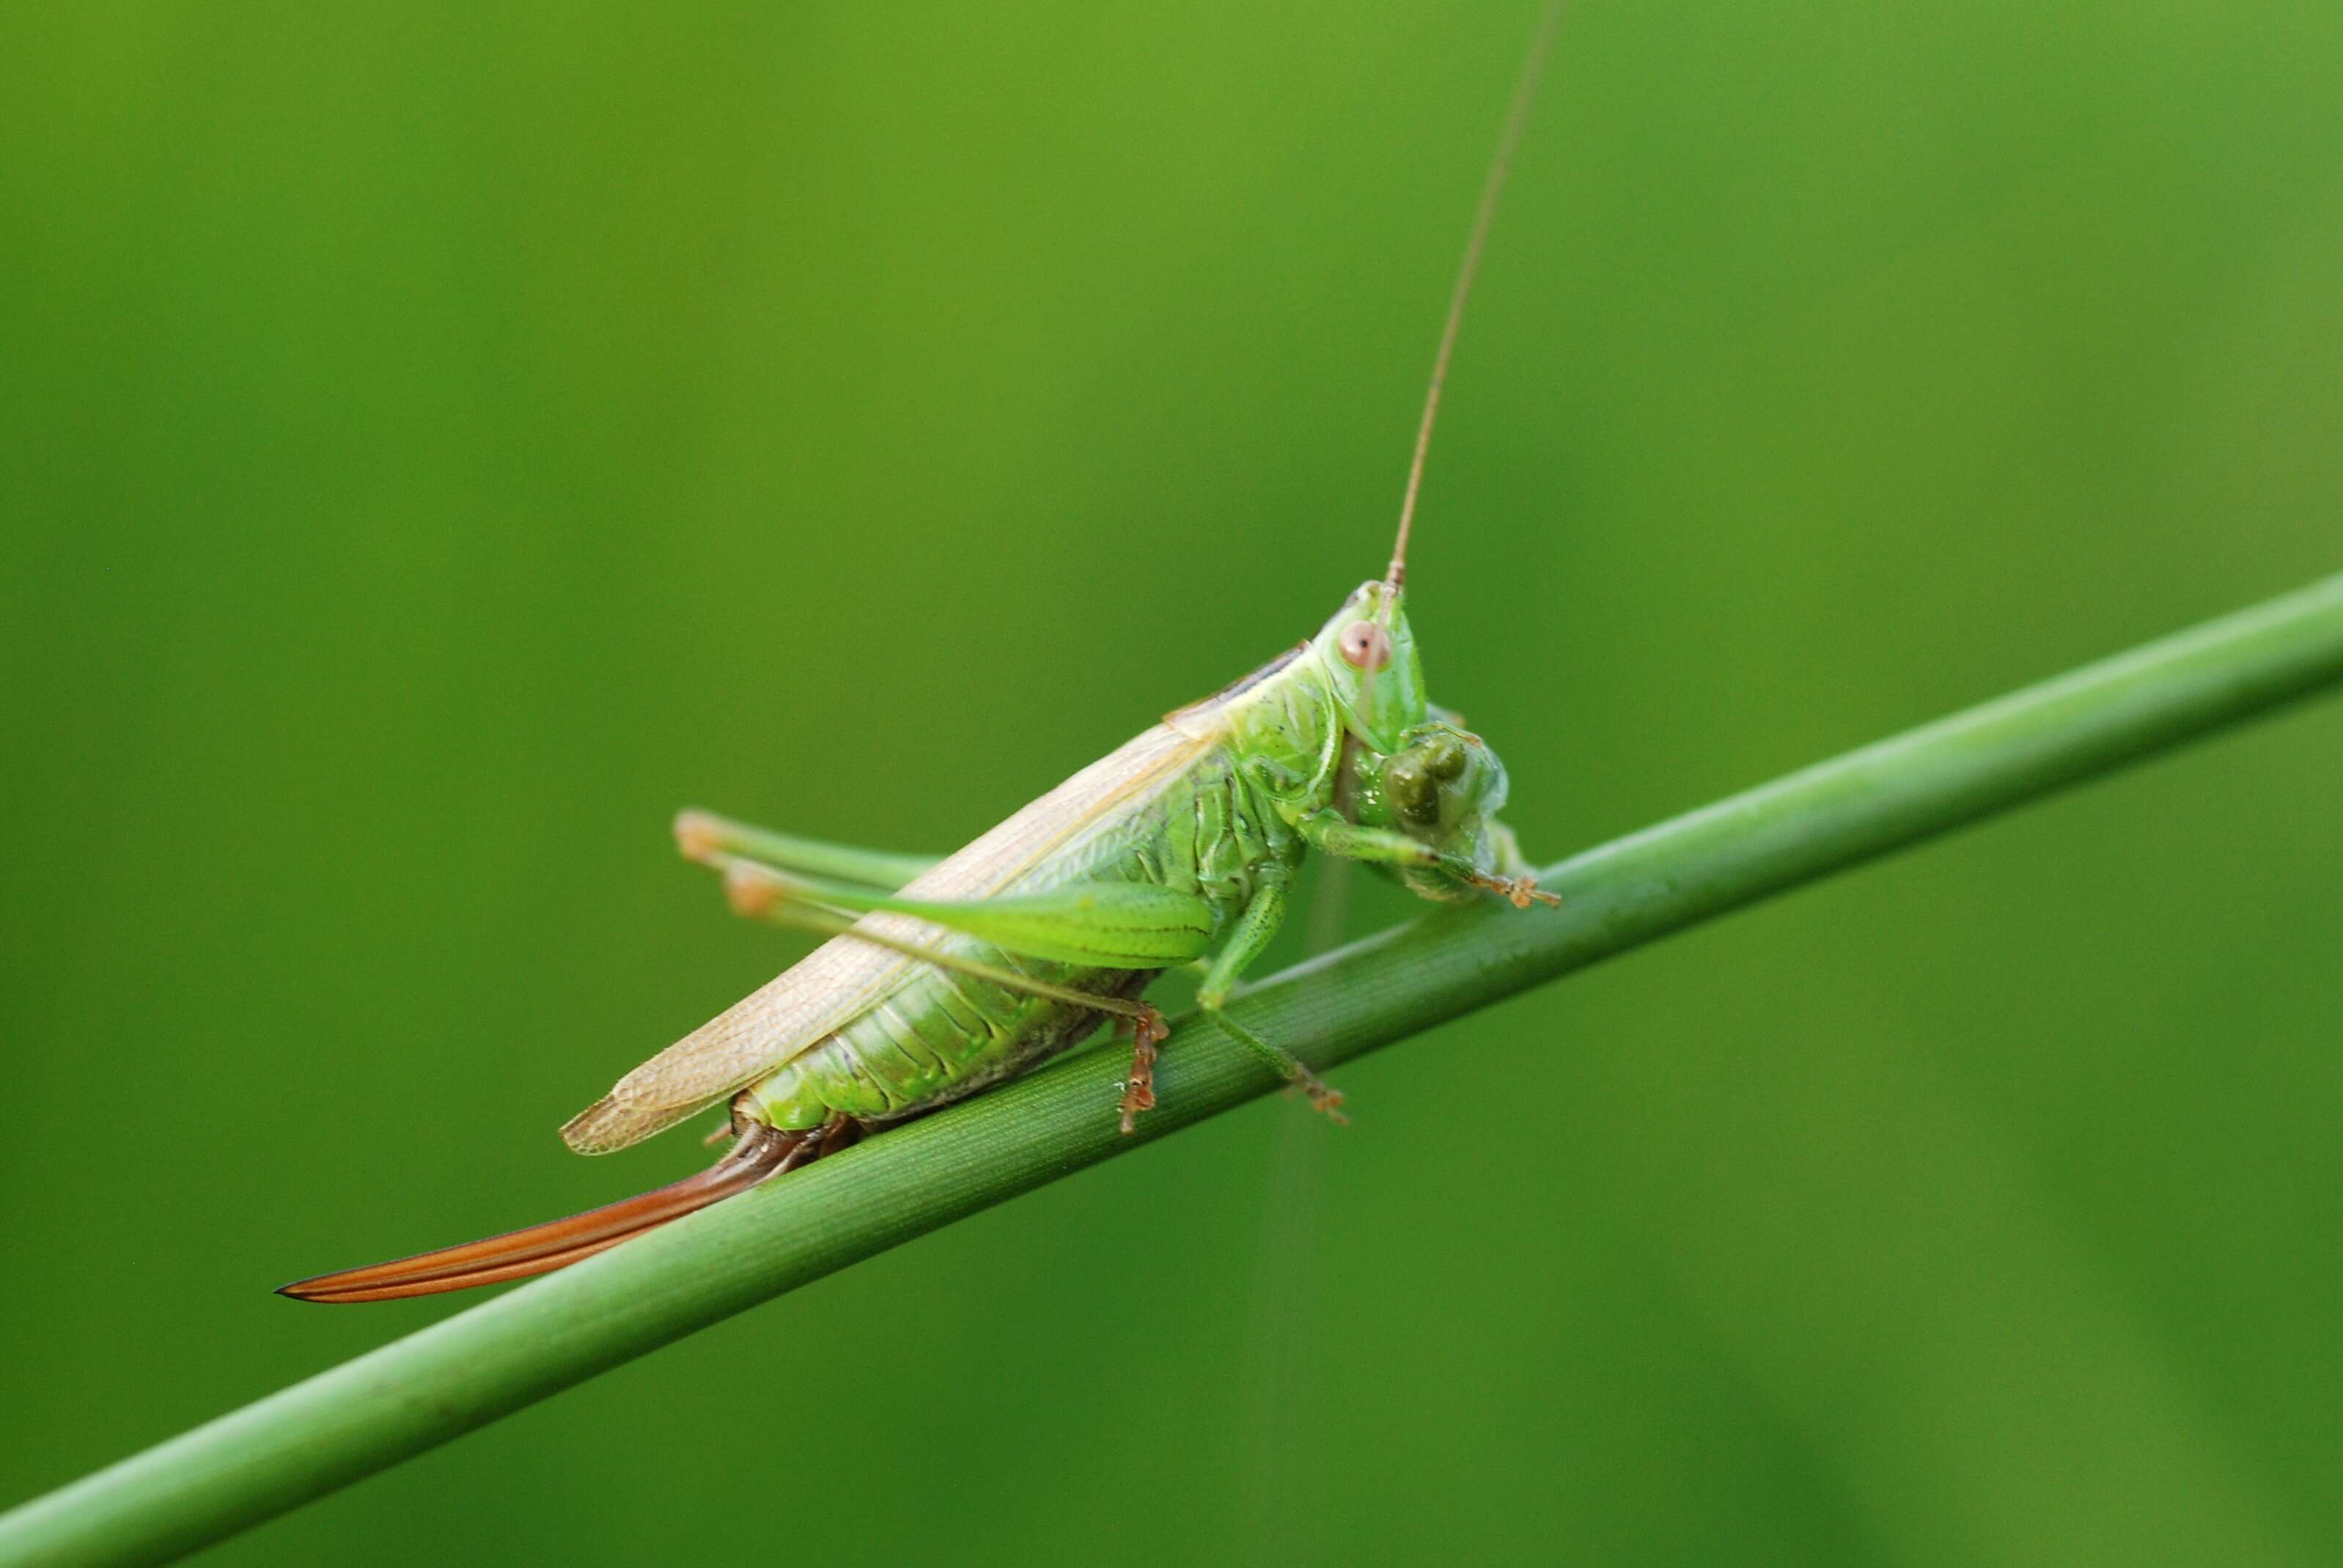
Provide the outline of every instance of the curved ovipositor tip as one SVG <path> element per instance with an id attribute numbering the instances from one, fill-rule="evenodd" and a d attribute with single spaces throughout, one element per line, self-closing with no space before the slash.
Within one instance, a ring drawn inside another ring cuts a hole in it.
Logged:
<path id="1" fill-rule="evenodd" d="M 552 1271 L 754 1186 L 825 1151 L 827 1130 L 789 1131 L 756 1124 L 710 1169 L 644 1193 L 571 1216 L 463 1244 L 385 1262 L 317 1276 L 280 1286 L 277 1293 L 297 1300 L 325 1302 L 354 1302 L 401 1299 L 488 1285 Z"/>

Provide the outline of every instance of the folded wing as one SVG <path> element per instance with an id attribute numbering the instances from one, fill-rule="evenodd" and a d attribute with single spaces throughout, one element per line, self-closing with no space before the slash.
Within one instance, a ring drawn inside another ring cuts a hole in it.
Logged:
<path id="1" fill-rule="evenodd" d="M 576 1151 L 591 1154 L 615 1151 L 653 1135 L 768 1075 L 854 1020 L 902 981 L 919 961 L 851 936 L 829 941 L 762 988 L 623 1077 L 608 1094 L 562 1127 L 562 1137 Z M 999 894 L 1158 792 L 1220 739 L 1212 726 L 1190 719 L 1177 730 L 1158 725 L 1095 763 L 905 886 L 901 898 L 965 901 Z M 909 915 L 879 912 L 856 922 L 902 940 L 933 940 L 933 928 Z"/>

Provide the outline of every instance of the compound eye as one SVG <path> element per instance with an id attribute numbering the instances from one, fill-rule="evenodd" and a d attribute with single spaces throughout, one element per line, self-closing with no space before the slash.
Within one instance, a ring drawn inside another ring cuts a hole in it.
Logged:
<path id="1" fill-rule="evenodd" d="M 1338 638 L 1339 651 L 1346 663 L 1355 669 L 1371 672 L 1383 668 L 1391 658 L 1390 639 L 1381 627 L 1372 620 L 1359 620 L 1346 627 Z"/>

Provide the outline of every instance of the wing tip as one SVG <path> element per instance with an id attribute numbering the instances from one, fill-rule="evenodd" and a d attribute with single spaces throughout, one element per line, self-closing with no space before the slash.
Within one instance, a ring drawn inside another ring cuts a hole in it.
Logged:
<path id="1" fill-rule="evenodd" d="M 679 1103 L 630 1100 L 615 1091 L 585 1109 L 560 1128 L 560 1136 L 570 1150 L 583 1155 L 600 1155 L 622 1151 L 672 1128 L 706 1107 L 713 1100 Z"/>
<path id="2" fill-rule="evenodd" d="M 561 1138 L 573 1151 L 587 1155 L 608 1153 L 622 1149 L 648 1135 L 648 1130 L 627 1128 L 628 1114 L 615 1098 L 605 1097 L 579 1112 L 559 1129 Z"/>

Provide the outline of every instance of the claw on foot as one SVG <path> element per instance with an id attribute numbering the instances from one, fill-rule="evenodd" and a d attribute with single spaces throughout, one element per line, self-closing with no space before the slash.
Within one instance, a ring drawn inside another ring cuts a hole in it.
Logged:
<path id="1" fill-rule="evenodd" d="M 1312 1075 L 1306 1077 L 1299 1085 L 1314 1109 L 1326 1116 L 1337 1125 L 1348 1126 L 1351 1119 L 1340 1110 L 1345 1096 Z"/>
<path id="2" fill-rule="evenodd" d="M 1559 908 L 1562 902 L 1559 895 L 1537 889 L 1534 876 L 1523 875 L 1517 877 L 1489 877 L 1480 881 L 1480 886 L 1506 899 L 1517 908 L 1526 910 L 1534 902 Z"/>
<path id="3" fill-rule="evenodd" d="M 1170 1033 L 1168 1022 L 1160 1011 L 1149 1005 L 1144 1013 L 1130 1020 L 1133 1043 L 1131 1064 L 1121 1106 L 1120 1131 L 1126 1136 L 1135 1131 L 1135 1116 L 1154 1108 L 1157 1102 L 1153 1088 L 1153 1068 L 1158 1057 L 1158 1045 Z"/>

